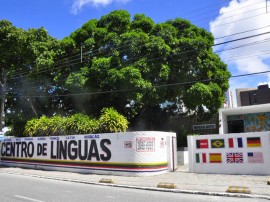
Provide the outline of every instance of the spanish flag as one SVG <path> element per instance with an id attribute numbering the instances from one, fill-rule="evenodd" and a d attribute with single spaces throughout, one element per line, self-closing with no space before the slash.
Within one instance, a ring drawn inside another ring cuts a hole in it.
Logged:
<path id="1" fill-rule="evenodd" d="M 261 141 L 260 137 L 248 137 L 247 140 L 247 147 L 261 147 Z"/>
<path id="2" fill-rule="evenodd" d="M 220 153 L 210 153 L 209 155 L 209 159 L 210 163 L 222 163 L 222 154 Z"/>

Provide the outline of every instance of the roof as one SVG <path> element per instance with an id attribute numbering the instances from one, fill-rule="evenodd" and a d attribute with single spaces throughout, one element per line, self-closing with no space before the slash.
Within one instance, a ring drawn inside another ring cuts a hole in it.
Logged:
<path id="1" fill-rule="evenodd" d="M 262 104 L 258 105 L 244 106 L 241 107 L 231 108 L 223 108 L 218 111 L 221 113 L 227 115 L 233 115 L 244 114 L 257 113 L 266 112 L 270 112 L 270 104 Z"/>

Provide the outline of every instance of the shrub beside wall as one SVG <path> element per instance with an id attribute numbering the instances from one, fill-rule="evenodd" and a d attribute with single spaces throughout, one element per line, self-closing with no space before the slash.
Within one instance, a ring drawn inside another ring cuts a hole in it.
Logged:
<path id="1" fill-rule="evenodd" d="M 104 110 L 103 108 L 99 121 L 98 120 L 99 126 L 99 130 L 101 133 L 114 132 L 125 132 L 128 127 L 128 122 L 126 118 L 122 115 L 120 115 L 117 111 L 112 108 L 105 108 Z"/>
<path id="2" fill-rule="evenodd" d="M 127 119 L 112 108 L 106 108 L 102 110 L 101 115 L 99 119 L 92 119 L 86 115 L 80 114 L 75 114 L 71 116 L 67 117 L 54 116 L 50 118 L 43 116 L 38 119 L 35 118 L 27 121 L 24 132 L 24 135 L 29 136 L 50 136 L 73 135 L 78 134 L 101 133 L 125 132 L 128 127 L 128 123 Z"/>

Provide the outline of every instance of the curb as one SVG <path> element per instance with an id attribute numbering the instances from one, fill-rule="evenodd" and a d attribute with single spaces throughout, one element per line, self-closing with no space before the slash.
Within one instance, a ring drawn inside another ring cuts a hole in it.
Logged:
<path id="1" fill-rule="evenodd" d="M 250 194 L 251 192 L 251 191 L 248 187 L 240 186 L 230 186 L 227 188 L 227 192 L 232 193 L 237 193 Z"/>
<path id="2" fill-rule="evenodd" d="M 173 183 L 162 182 L 158 184 L 157 187 L 160 188 L 172 189 L 176 189 L 176 185 Z"/>
<path id="3" fill-rule="evenodd" d="M 37 175 L 25 174 L 13 172 L 4 172 L 0 171 L 0 173 L 18 175 L 30 177 L 32 177 L 44 179 L 55 180 L 67 182 L 71 182 L 84 184 L 95 185 L 107 186 L 114 187 L 126 188 L 133 189 L 141 190 L 156 191 L 170 192 L 174 193 L 193 194 L 201 195 L 216 196 L 230 197 L 245 198 L 253 198 L 270 200 L 270 196 L 260 195 L 239 194 L 238 193 L 214 192 L 201 191 L 193 190 L 187 190 L 177 189 L 165 188 L 145 187 L 141 187 L 129 185 L 121 185 L 109 183 L 93 182 L 86 181 L 82 180 L 78 180 L 65 178 L 53 177 Z"/>

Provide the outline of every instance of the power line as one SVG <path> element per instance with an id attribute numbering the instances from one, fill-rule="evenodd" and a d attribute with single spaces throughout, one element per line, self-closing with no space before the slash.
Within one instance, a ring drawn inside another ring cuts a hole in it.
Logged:
<path id="1" fill-rule="evenodd" d="M 241 10 L 245 8 L 259 4 L 264 4 L 264 0 L 262 0 L 262 1 L 254 3 L 247 5 L 234 9 L 231 10 L 223 13 L 221 14 L 225 14 L 238 11 L 239 10 Z M 200 13 L 200 15 L 195 15 L 189 17 L 192 18 L 198 16 L 206 16 L 203 14 L 209 14 L 209 12 L 205 12 L 205 9 L 201 9 L 199 10 L 204 12 Z M 217 11 L 215 10 L 217 9 L 213 10 L 211 11 Z M 196 14 L 198 13 L 197 11 Z"/>
<path id="2" fill-rule="evenodd" d="M 236 17 L 236 16 L 245 14 L 259 10 L 265 9 L 265 6 L 255 9 L 251 10 L 241 13 L 235 14 L 230 16 L 219 18 L 219 21 L 226 20 L 226 19 Z M 199 21 L 209 20 L 209 18 L 216 17 L 216 15 L 213 15 L 213 16 L 198 20 L 192 21 L 194 23 L 201 22 Z M 228 12 L 222 14 L 226 14 L 232 11 L 228 11 Z M 224 25 L 223 23 L 221 26 Z M 236 10 L 238 10 L 237 8 Z M 265 14 L 264 12 L 263 14 Z"/>
<path id="3" fill-rule="evenodd" d="M 233 34 L 228 35 L 215 38 L 215 40 L 216 40 L 229 37 L 241 34 L 250 32 L 255 31 L 262 29 L 264 29 L 270 27 L 270 25 L 268 25 L 266 26 L 254 29 L 244 31 L 235 33 Z"/>
<path id="4" fill-rule="evenodd" d="M 270 39 L 263 39 L 265 40 L 261 40 L 238 46 L 233 47 L 226 49 L 218 51 L 217 51 L 218 53 L 226 51 L 234 50 L 236 49 L 245 47 L 262 43 L 270 41 Z M 197 50 L 189 50 L 187 51 L 181 51 L 180 53 L 172 54 L 168 55 L 164 57 L 164 56 L 152 58 L 145 60 L 145 62 L 149 62 L 157 60 L 166 58 L 171 56 L 177 56 L 188 53 L 191 53 Z M 129 63 L 128 63 L 120 68 L 122 68 L 126 67 L 133 64 L 134 63 L 130 61 L 132 61 L 140 59 L 142 57 L 137 57 L 135 58 L 130 59 Z M 242 39 L 243 40 L 247 38 L 245 37 L 237 39 L 238 40 Z M 72 63 L 71 65 L 81 64 L 78 62 L 74 64 Z M 264 32 L 266 33 L 260 33 L 263 34 L 268 34 L 268 32 Z M 254 37 L 258 35 L 251 35 L 253 36 L 248 36 L 250 37 L 254 36 Z M 65 65 L 68 66 L 70 66 L 70 64 Z M 67 74 L 67 76 L 69 75 L 71 74 Z M 221 44 L 216 44 L 219 45 Z M 77 72 L 72 72 L 75 73 Z M 42 73 L 41 71 L 40 73 Z M 39 80 L 38 82 L 40 82 Z M 35 83 L 34 81 L 33 83 Z M 34 86 L 33 88 L 35 88 Z M 188 58 L 187 59 L 188 61 Z"/>
<path id="5" fill-rule="evenodd" d="M 267 51 L 263 51 L 259 54 L 254 54 L 256 55 L 252 54 L 247 54 L 246 56 L 242 56 L 227 58 L 223 58 L 222 61 L 232 61 L 244 59 L 248 58 L 261 56 L 263 55 L 270 54 L 270 50 L 265 50 Z"/>
<path id="6" fill-rule="evenodd" d="M 39 73 L 41 73 L 48 72 L 45 70 L 48 70 L 49 71 L 51 68 L 56 67 L 60 64 L 55 64 L 57 65 L 50 66 L 46 68 L 43 68 L 41 72 L 40 70 Z M 16 74 L 11 75 L 11 79 L 15 79 L 20 78 L 23 76 L 25 76 L 20 73 L 16 73 Z M 61 63 L 60 66 L 61 67 L 67 67 L 65 66 L 80 64 L 78 63 L 72 64 L 73 60 L 64 62 L 63 64 L 68 64 L 63 66 L 62 65 Z M 217 44 L 214 45 L 214 46 L 223 44 L 233 42 L 233 41 L 244 40 L 242 39 L 235 39 L 230 41 Z M 128 46 L 129 45 L 124 45 L 126 46 L 121 46 L 114 49 L 108 50 L 104 51 L 106 52 L 108 51 L 119 50 L 121 48 Z M 24 71 L 25 75 L 26 75 L 30 72 L 28 71 Z M 101 52 L 96 55 L 101 54 L 104 54 L 104 52 Z M 127 49 L 123 49 L 125 50 L 122 50 L 122 52 L 127 51 Z M 79 57 L 79 55 L 75 55 L 77 56 L 72 56 L 75 57 Z M 21 75 L 17 77 L 13 77 L 15 76 L 17 76 L 15 75 Z M 97 49 L 96 50 L 98 51 L 101 49 L 99 48 Z M 73 61 L 77 61 L 79 59 L 76 59 Z M 90 52 L 94 52 L 95 50 L 93 50 Z M 108 58 L 111 55 L 107 55 Z M 253 36 L 249 36 L 248 38 L 249 38 Z M 94 57 L 95 55 L 90 55 Z M 62 60 L 66 60 L 65 58 Z M 129 41 L 134 41 L 132 40 L 131 40 Z M 129 48 L 128 50 L 130 50 Z M 82 63 L 82 60 L 81 61 Z"/>
<path id="7" fill-rule="evenodd" d="M 183 82 L 166 84 L 159 85 L 155 85 L 150 87 L 142 88 L 132 88 L 126 89 L 112 90 L 102 91 L 87 93 L 76 93 L 68 94 L 52 95 L 48 95 L 30 96 L 18 96 L 16 97 L 29 98 L 37 98 L 56 97 L 68 97 L 75 96 L 92 95 L 105 94 L 109 94 L 121 92 L 133 91 L 144 90 L 148 90 L 152 88 L 171 87 L 175 86 L 179 86 L 188 85 L 200 82 L 201 83 L 213 81 L 218 80 L 222 80 L 227 78 L 222 77 L 220 78 L 206 79 L 200 80 Z M 235 78 L 244 77 L 255 75 L 262 74 L 270 73 L 270 70 L 268 71 L 257 72 L 244 74 L 235 75 L 231 76 L 231 78 Z"/>
<path id="8" fill-rule="evenodd" d="M 226 12 L 226 13 L 231 12 L 237 10 L 238 10 L 251 6 L 262 3 L 265 1 L 262 2 L 258 2 L 253 4 L 247 5 L 249 6 L 244 6 L 240 8 L 236 9 Z M 69 55 L 72 55 L 77 54 L 73 57 L 77 57 L 78 55 L 78 53 L 73 53 Z M 99 51 L 100 49 L 99 47 L 98 49 L 92 50 L 92 52 Z M 231 17 L 235 17 L 233 16 L 228 16 Z M 98 53 L 97 55 L 100 54 L 102 53 Z M 63 61 L 65 59 L 64 57 Z M 255 10 L 250 10 L 253 11 Z M 223 25 L 218 25 L 221 26 Z M 82 49 L 82 46 L 81 47 Z"/>
<path id="9" fill-rule="evenodd" d="M 243 8 L 247 7 L 261 3 L 263 2 L 258 2 L 260 3 L 257 3 L 246 6 L 236 9 L 234 10 L 239 10 Z M 94 50 L 91 50 L 92 54 L 93 53 L 96 51 L 100 51 L 100 48 L 98 48 Z M 70 57 L 73 58 L 71 57 L 75 57 L 79 56 L 78 53 L 74 53 L 70 55 L 72 55 L 76 54 L 77 55 Z M 30 71 L 28 70 L 24 71 L 20 72 L 22 73 L 27 73 Z M 104 52 L 99 53 L 101 52 L 98 53 L 93 55 L 98 55 L 104 53 Z M 18 75 L 21 73 L 17 72 L 16 75 Z M 129 45 L 127 45 L 123 46 L 123 47 L 127 47 Z M 118 47 L 117 49 L 122 48 L 122 47 Z M 80 54 L 80 58 L 82 55 L 82 54 Z M 110 50 L 106 50 L 106 52 L 108 51 Z M 81 57 L 81 61 L 82 63 L 82 59 Z M 65 60 L 65 59 L 66 58 L 62 59 Z M 227 11 L 230 12 L 232 11 Z M 229 16 L 232 17 L 234 16 Z M 82 45 L 81 48 L 82 50 Z M 219 26 L 221 26 L 220 24 Z M 80 52 L 82 53 L 82 51 Z M 14 76 L 13 74 L 12 76 Z"/>
<path id="10" fill-rule="evenodd" d="M 233 50 L 244 47 L 258 44 L 270 41 L 270 39 L 267 39 L 263 40 L 257 41 L 242 45 L 233 47 L 219 51 L 217 52 L 221 52 Z M 186 51 L 175 54 L 171 54 L 165 57 L 164 56 L 152 58 L 145 60 L 145 62 L 149 62 L 157 60 L 166 58 L 170 56 L 178 56 L 182 54 L 193 52 L 196 50 L 188 50 L 190 51 Z M 128 66 L 130 65 L 134 63 L 131 63 L 131 64 L 127 64 L 124 66 L 120 68 L 123 68 Z M 190 59 L 188 58 L 187 58 L 186 61 Z M 139 58 L 134 58 L 137 59 Z M 72 72 L 75 73 L 77 72 Z M 69 75 L 68 73 L 67 76 Z M 35 88 L 37 87 L 32 87 Z"/>
<path id="11" fill-rule="evenodd" d="M 236 39 L 223 42 L 214 44 L 213 46 L 216 46 L 225 44 L 234 42 L 238 41 L 252 38 L 268 34 L 270 34 L 270 30 L 269 32 L 266 32 L 262 33 L 249 36 L 245 37 L 243 37 Z"/>
<path id="12" fill-rule="evenodd" d="M 266 14 L 264 13 L 260 14 L 259 14 L 252 16 L 248 17 L 237 20 L 223 24 L 214 26 L 212 28 L 220 27 L 226 25 L 241 21 L 256 17 L 261 16 Z"/>

